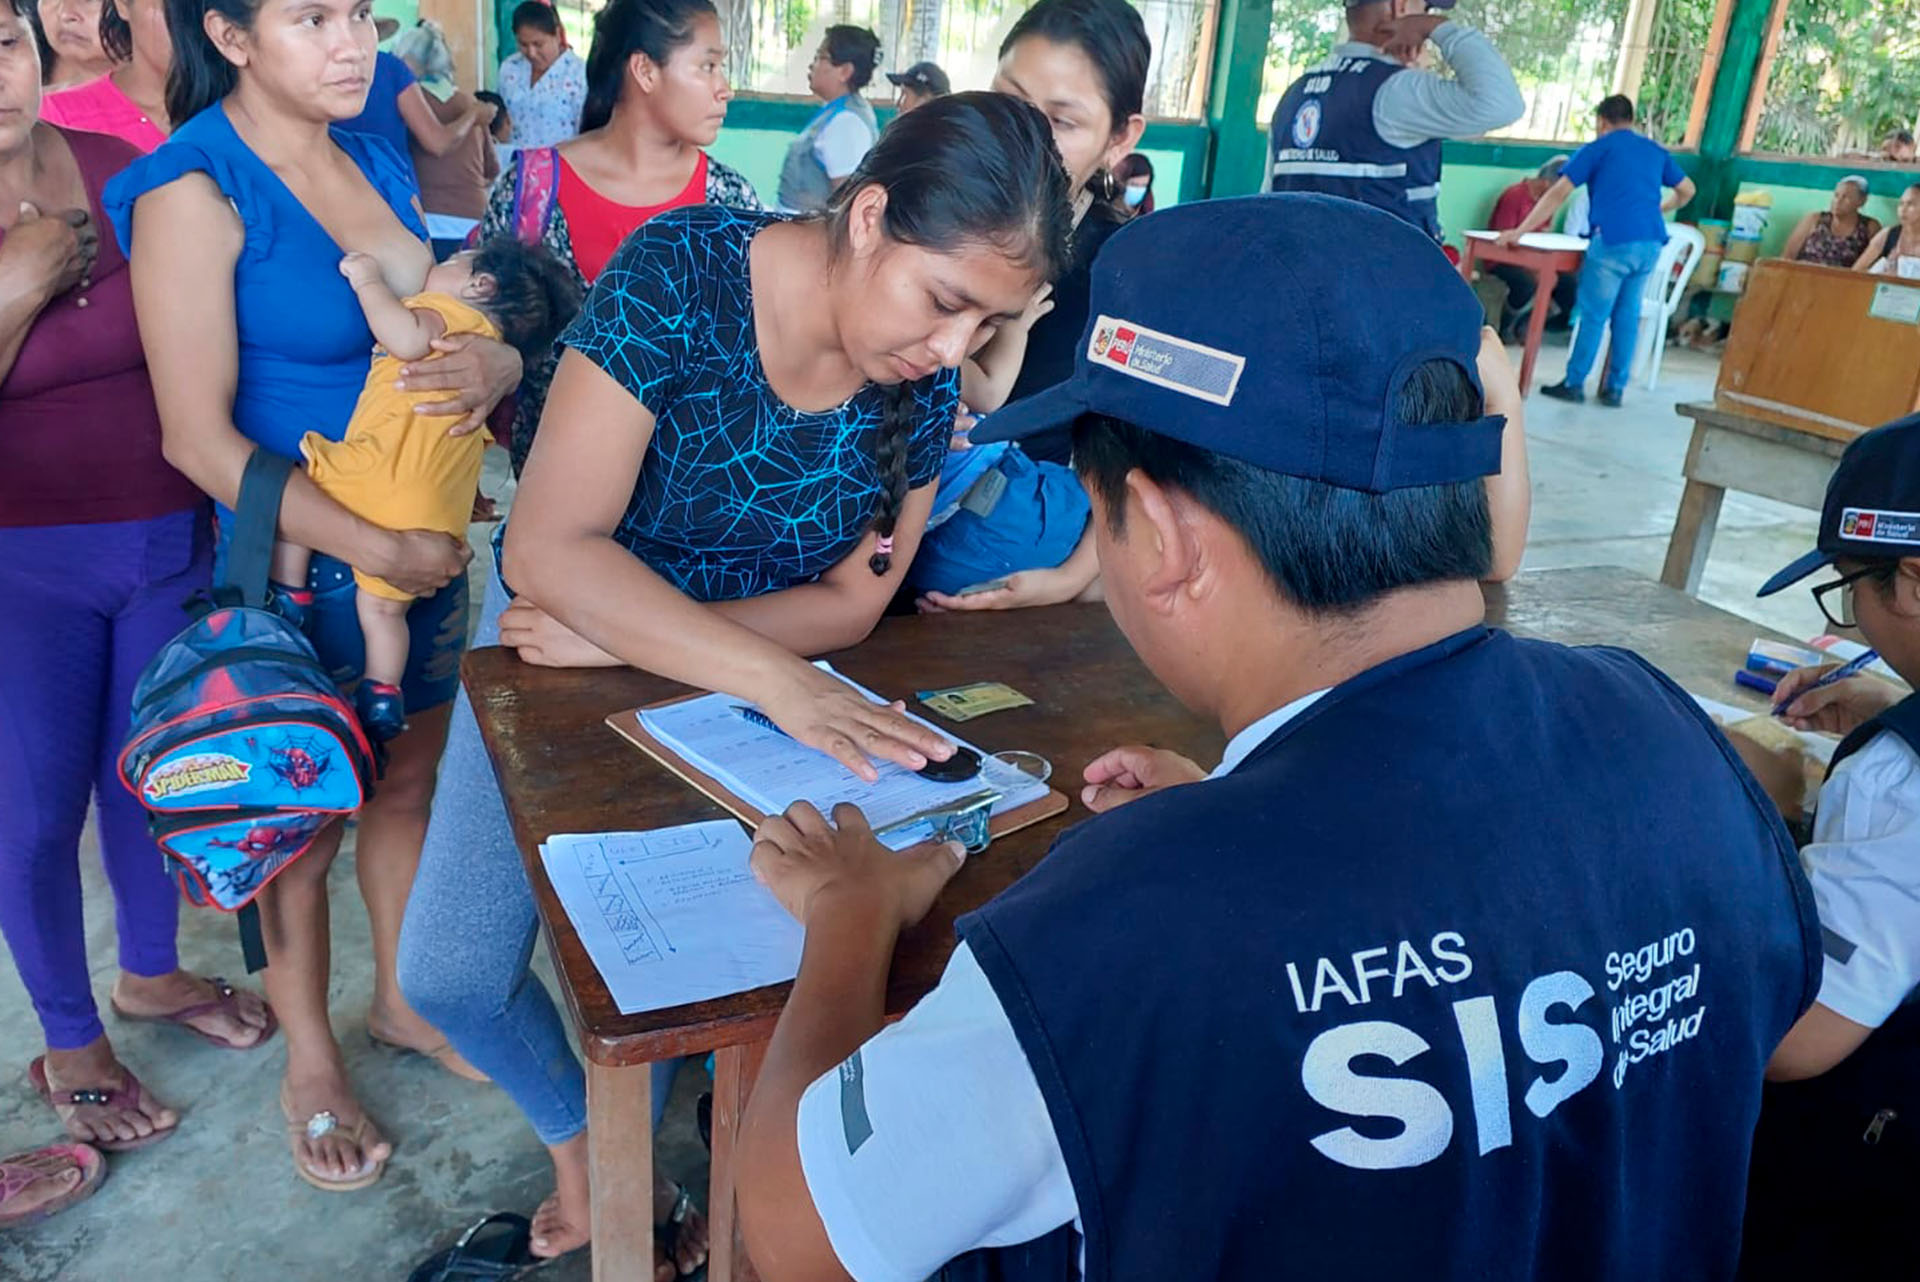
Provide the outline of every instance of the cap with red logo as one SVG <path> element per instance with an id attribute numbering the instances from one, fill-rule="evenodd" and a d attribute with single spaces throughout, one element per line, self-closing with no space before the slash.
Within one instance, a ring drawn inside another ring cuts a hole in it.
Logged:
<path id="1" fill-rule="evenodd" d="M 1098 413 L 1287 475 L 1369 493 L 1465 481 L 1499 472 L 1503 416 L 1467 422 L 1404 423 L 1394 411 L 1406 380 L 1424 362 L 1452 361 L 1478 389 L 1477 363 L 1484 312 L 1474 294 L 1430 239 L 1410 223 L 1367 205 L 1330 196 L 1292 193 L 1186 203 L 1137 220 L 1110 236 L 1093 264 L 1088 321 L 1069 380 L 987 416 L 973 434 L 974 442 L 1016 439 L 1071 423 L 1082 413 Z"/>
<path id="2" fill-rule="evenodd" d="M 1920 413 L 1879 427 L 1856 438 L 1845 450 L 1828 484 L 1815 550 L 1804 555 L 1770 578 L 1757 594 L 1764 597 L 1784 589 L 1838 559 L 1874 561 L 1920 556 Z"/>

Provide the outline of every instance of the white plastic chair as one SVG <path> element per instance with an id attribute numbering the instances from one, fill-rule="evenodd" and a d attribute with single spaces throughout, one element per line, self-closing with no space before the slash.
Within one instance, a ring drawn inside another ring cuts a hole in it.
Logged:
<path id="1" fill-rule="evenodd" d="M 1643 361 L 1649 361 L 1645 387 L 1651 391 L 1656 387 L 1665 351 L 1668 326 L 1704 253 L 1705 243 L 1703 234 L 1692 225 L 1667 223 L 1668 239 L 1650 275 L 1641 306 L 1641 323 L 1633 367 L 1636 371 Z"/>
<path id="2" fill-rule="evenodd" d="M 1686 224 L 1666 223 L 1667 240 L 1648 278 L 1641 304 L 1639 333 L 1631 369 L 1637 371 L 1650 356 L 1646 386 L 1651 391 L 1656 387 L 1666 345 L 1666 329 L 1704 252 L 1704 236 L 1697 228 Z M 1601 368 L 1605 369 L 1612 358 L 1609 351 L 1602 357 Z M 1570 338 L 1578 343 L 1578 322 Z"/>

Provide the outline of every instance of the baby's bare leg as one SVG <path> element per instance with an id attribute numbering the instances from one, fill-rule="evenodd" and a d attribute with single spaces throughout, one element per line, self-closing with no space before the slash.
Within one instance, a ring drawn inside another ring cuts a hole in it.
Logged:
<path id="1" fill-rule="evenodd" d="M 365 643 L 365 679 L 379 684 L 396 686 L 401 683 L 409 653 L 409 635 L 405 618 L 411 601 L 396 600 L 361 589 L 356 592 L 357 611 Z"/>
<path id="2" fill-rule="evenodd" d="M 312 549 L 282 540 L 275 540 L 270 566 L 270 578 L 272 582 L 291 588 L 304 590 L 307 585 Z"/>

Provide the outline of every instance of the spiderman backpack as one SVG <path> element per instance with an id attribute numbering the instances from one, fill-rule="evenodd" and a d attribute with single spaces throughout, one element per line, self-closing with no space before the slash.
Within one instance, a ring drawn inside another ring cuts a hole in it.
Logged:
<path id="1" fill-rule="evenodd" d="M 272 879 L 307 851 L 326 824 L 354 812 L 371 796 L 376 770 L 374 752 L 356 716 L 302 632 L 266 606 L 268 567 L 289 460 L 257 448 L 245 467 L 225 576 L 205 613 L 163 647 L 142 673 L 134 691 L 129 739 L 119 759 L 119 775 L 149 811 L 151 831 L 187 900 L 237 914 L 249 972 L 265 965 L 255 899 Z"/>

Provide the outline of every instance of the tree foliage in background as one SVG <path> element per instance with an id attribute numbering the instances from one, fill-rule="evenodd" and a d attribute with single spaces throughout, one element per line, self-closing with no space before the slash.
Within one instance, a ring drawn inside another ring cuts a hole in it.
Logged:
<path id="1" fill-rule="evenodd" d="M 1912 127 L 1920 110 L 1920 14 L 1911 3 L 1864 0 L 1794 0 L 1787 13 L 1755 142 L 1755 150 L 1798 155 L 1838 155 L 1855 151 L 1872 152 L 1889 131 Z"/>

